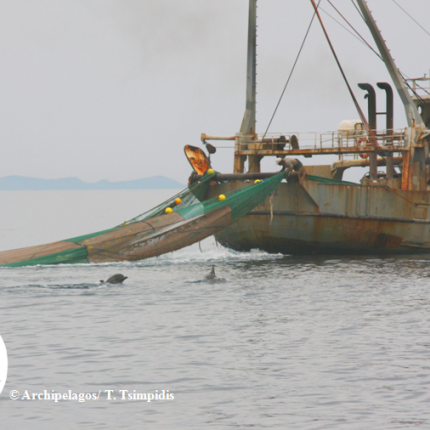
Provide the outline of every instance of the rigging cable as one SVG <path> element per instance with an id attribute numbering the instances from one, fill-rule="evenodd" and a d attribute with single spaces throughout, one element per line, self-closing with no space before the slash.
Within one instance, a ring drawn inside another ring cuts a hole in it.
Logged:
<path id="1" fill-rule="evenodd" d="M 313 5 L 322 28 L 336 62 L 345 82 L 352 98 L 358 113 L 363 123 L 364 127 L 366 131 L 369 136 L 369 141 L 374 144 L 377 149 L 380 149 L 373 131 L 370 128 L 366 118 L 364 114 L 361 109 L 343 70 L 327 32 L 324 26 L 320 15 L 315 4 L 314 0 L 311 0 L 312 5 Z"/>
<path id="2" fill-rule="evenodd" d="M 325 10 L 321 7 L 319 9 L 321 10 L 334 21 L 339 25 L 346 31 L 352 35 L 355 38 L 365 45 L 368 46 L 368 44 L 361 38 L 352 32 L 341 23 L 337 20 Z"/>
<path id="3" fill-rule="evenodd" d="M 429 95 L 430 95 L 430 92 L 428 90 L 417 83 L 415 81 L 415 85 L 420 89 Z M 408 75 L 406 75 L 399 70 L 404 80 L 407 79 L 411 79 L 406 76 Z M 414 90 L 410 89 L 417 95 Z M 408 84 L 407 84 L 408 86 L 410 85 Z M 421 101 L 423 101 L 422 99 Z"/>
<path id="4" fill-rule="evenodd" d="M 314 12 L 301 45 L 290 73 L 282 92 L 274 111 L 266 129 L 262 139 L 263 141 L 269 129 L 272 122 L 283 97 L 292 76 L 301 53 L 307 38 L 313 22 L 316 14 L 316 12 Z M 321 0 L 319 0 L 317 8 L 318 8 L 320 3 L 321 3 Z"/>
<path id="5" fill-rule="evenodd" d="M 422 101 L 423 101 L 421 97 L 413 90 L 407 81 L 407 79 L 409 79 L 406 74 L 405 74 L 399 69 L 398 69 L 405 83 L 410 89 L 414 94 L 418 98 Z M 354 30 L 371 50 L 384 62 L 382 56 L 373 49 L 369 43 L 354 29 Z M 357 10 L 359 14 L 365 23 L 365 20 L 361 12 L 357 6 L 354 0 L 351 0 L 352 3 Z M 425 88 L 416 83 L 416 86 L 420 89 L 426 93 L 430 95 L 430 92 Z M 345 20 L 351 28 L 353 28 L 351 24 L 344 18 Z M 328 0 L 334 9 L 338 10 L 331 4 L 330 0 Z M 340 12 L 338 12 L 341 16 Z"/>
<path id="6" fill-rule="evenodd" d="M 288 78 L 277 104 L 270 120 L 261 140 L 259 144 L 255 149 L 255 155 L 258 149 L 261 149 L 265 138 L 276 113 L 286 90 L 295 68 L 303 48 L 308 35 L 315 17 L 316 12 L 314 12 L 301 45 Z M 255 162 L 255 159 L 253 159 L 252 164 L 249 164 L 248 171 L 250 171 Z M 318 7 L 322 0 L 319 0 L 317 8 Z"/>
<path id="7" fill-rule="evenodd" d="M 365 45 L 373 52 L 377 55 L 380 60 L 384 62 L 382 57 L 364 38 L 349 22 L 331 2 L 330 0 L 327 0 L 328 2 L 358 36 Z M 405 83 L 418 99 L 423 102 L 422 98 L 412 89 L 410 85 L 407 81 L 408 77 L 398 69 Z M 421 90 L 430 95 L 430 92 L 423 87 L 422 88 L 417 82 L 416 84 Z M 346 28 L 321 8 L 320 9 L 322 10 L 340 25 L 347 30 Z M 352 2 L 355 7 L 355 2 L 352 0 Z M 360 12 L 360 16 L 364 19 Z M 348 33 L 352 34 L 349 30 Z"/>
<path id="8" fill-rule="evenodd" d="M 318 12 L 318 8 L 322 11 L 347 31 L 367 46 L 382 61 L 384 61 L 382 57 L 349 22 L 332 3 L 330 0 L 327 0 L 328 2 L 356 34 L 356 36 L 326 11 L 319 7 L 322 0 L 319 0 L 317 7 L 313 0 L 311 0 L 315 10 L 301 46 L 286 83 L 271 118 L 262 138 L 262 140 L 259 146 L 261 146 L 273 120 L 290 80 L 308 35 L 315 16 L 317 15 L 333 54 L 353 100 L 358 112 L 369 135 L 378 147 L 376 139 L 369 127 L 368 123 L 356 99 L 348 82 L 332 45 Z M 407 81 L 407 76 L 398 69 L 405 83 L 408 87 L 419 100 L 423 101 L 419 94 L 415 91 Z M 418 25 L 428 34 L 430 35 L 425 29 L 394 0 L 391 0 L 400 8 Z M 360 10 L 357 6 L 354 0 L 350 0 L 363 20 L 365 20 Z M 427 90 L 416 83 L 419 88 L 430 95 L 430 94 Z"/>
<path id="9" fill-rule="evenodd" d="M 367 42 L 364 38 L 351 24 L 340 12 L 331 2 L 330 0 L 327 0 L 328 2 L 332 7 L 342 18 L 356 34 L 367 47 L 372 51 L 382 60 L 383 60 L 381 55 Z M 362 16 L 360 11 L 359 11 L 362 18 L 364 21 L 364 17 Z M 353 1 L 354 5 L 356 4 Z"/>
<path id="10" fill-rule="evenodd" d="M 421 103 L 425 103 L 425 102 L 422 98 L 411 86 L 407 80 L 407 77 L 399 70 L 400 73 L 405 84 L 409 89 L 417 98 Z M 430 95 L 430 94 L 426 89 L 421 87 L 417 84 L 415 85 L 417 85 L 428 94 Z"/>
<path id="11" fill-rule="evenodd" d="M 356 4 L 354 0 L 351 0 L 351 1 L 358 13 L 361 17 L 364 21 L 365 20 L 363 15 L 361 11 Z"/>
<path id="12" fill-rule="evenodd" d="M 402 7 L 394 0 L 392 0 L 399 8 L 415 22 L 418 26 L 430 36 L 430 33 L 420 24 Z"/>

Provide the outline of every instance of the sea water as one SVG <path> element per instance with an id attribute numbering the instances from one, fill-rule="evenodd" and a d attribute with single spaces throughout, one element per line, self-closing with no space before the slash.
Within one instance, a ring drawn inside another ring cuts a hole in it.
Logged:
<path id="1" fill-rule="evenodd" d="M 7 347 L 9 364 L 7 381 L 0 398 L 0 429 L 207 429 L 377 429 L 430 428 L 430 261 L 428 257 L 364 258 L 300 258 L 262 252 L 239 253 L 220 247 L 210 238 L 197 245 L 163 256 L 133 263 L 45 266 L 0 269 L 0 333 Z M 0 192 L 0 250 L 58 240 L 114 226 L 146 210 L 175 194 L 174 190 L 145 190 L 135 191 Z M 106 285 L 99 282 L 116 272 L 129 276 L 123 285 Z M 211 283 L 203 279 L 213 264 L 221 282 Z"/>

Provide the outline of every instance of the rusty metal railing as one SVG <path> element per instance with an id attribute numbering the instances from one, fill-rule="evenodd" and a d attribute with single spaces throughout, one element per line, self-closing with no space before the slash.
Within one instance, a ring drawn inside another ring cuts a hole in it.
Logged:
<path id="1" fill-rule="evenodd" d="M 263 135 L 259 134 L 249 136 L 237 135 L 235 139 L 235 152 L 239 154 L 273 155 L 294 154 L 298 155 L 331 153 L 332 154 L 363 153 L 376 151 L 375 146 L 371 145 L 367 135 L 364 131 L 358 130 L 350 133 L 334 131 L 330 132 L 307 132 L 266 134 L 263 140 Z M 374 130 L 378 145 L 380 149 L 387 150 L 391 152 L 400 152 L 405 150 L 405 130 Z"/>
<path id="2" fill-rule="evenodd" d="M 417 95 L 421 97 L 429 98 L 430 96 L 430 75 L 428 78 L 426 74 L 424 74 L 424 77 L 418 78 L 407 79 L 408 82 L 412 83 L 412 87 L 413 95 Z"/>

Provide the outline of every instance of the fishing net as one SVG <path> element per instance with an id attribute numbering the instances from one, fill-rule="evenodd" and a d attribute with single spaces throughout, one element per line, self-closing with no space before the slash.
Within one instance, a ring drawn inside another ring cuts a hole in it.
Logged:
<path id="1" fill-rule="evenodd" d="M 202 179 L 188 188 L 181 191 L 177 194 L 153 208 L 137 216 L 132 219 L 112 228 L 92 233 L 71 238 L 64 240 L 71 242 L 80 242 L 103 234 L 114 230 L 124 226 L 155 217 L 163 215 L 167 207 L 172 207 L 173 211 L 178 204 L 174 202 L 179 198 L 181 201 L 181 207 L 186 207 L 197 203 L 203 200 L 211 180 L 218 171 L 211 174 L 205 173 Z"/>
<path id="2" fill-rule="evenodd" d="M 175 212 L 179 206 L 182 208 L 191 206 L 197 204 L 203 200 L 205 196 L 211 181 L 213 180 L 214 175 L 218 173 L 214 171 L 210 174 L 206 171 L 201 180 L 194 184 L 189 188 L 183 190 L 174 196 L 148 211 L 132 219 L 127 223 L 131 223 L 148 219 L 164 214 L 166 207 L 171 207 Z M 175 202 L 178 198 L 182 201 L 179 205 Z"/>
<path id="3" fill-rule="evenodd" d="M 233 190 L 223 195 L 205 200 L 210 185 L 216 172 L 210 174 L 206 173 L 200 181 L 150 210 L 114 228 L 49 244 L 0 253 L 0 266 L 18 267 L 22 266 L 44 264 L 132 261 L 164 254 L 192 244 L 220 231 L 230 225 L 249 212 L 273 192 L 285 176 L 283 172 L 263 181 L 257 181 L 237 190 Z"/>
<path id="4" fill-rule="evenodd" d="M 264 200 L 269 195 L 274 191 L 285 176 L 285 172 L 282 172 L 266 180 L 251 184 L 246 187 L 239 190 L 234 190 L 225 194 L 225 200 L 220 200 L 219 196 L 184 208 L 177 208 L 176 211 L 186 219 L 190 219 L 203 213 L 205 213 L 227 206 L 231 207 L 231 224 L 245 215 Z"/>

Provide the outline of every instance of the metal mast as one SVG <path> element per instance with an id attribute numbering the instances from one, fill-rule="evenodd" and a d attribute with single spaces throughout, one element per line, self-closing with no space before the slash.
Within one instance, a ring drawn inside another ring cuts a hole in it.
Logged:
<path id="1" fill-rule="evenodd" d="M 365 19 L 367 25 L 371 32 L 375 42 L 384 61 L 388 71 L 389 72 L 393 82 L 404 105 L 408 124 L 409 127 L 418 126 L 426 127 L 410 95 L 399 71 L 395 64 L 390 52 L 386 45 L 384 40 L 369 9 L 365 0 L 356 0 L 359 6 Z"/>
<path id="2" fill-rule="evenodd" d="M 247 76 L 246 99 L 246 107 L 244 116 L 240 131 L 240 133 L 247 134 L 255 134 L 256 116 L 256 40 L 256 16 L 257 0 L 250 0 L 249 5 L 248 41 L 247 60 Z"/>
<path id="3" fill-rule="evenodd" d="M 236 137 L 235 149 L 238 150 L 243 149 L 247 149 L 246 143 L 253 141 L 256 127 L 256 18 L 257 0 L 249 0 L 248 40 L 247 59 L 247 74 L 246 97 L 246 105 L 245 112 L 239 134 Z M 234 173 L 243 173 L 246 156 L 240 155 L 235 155 L 234 166 Z"/>
<path id="4" fill-rule="evenodd" d="M 404 105 L 408 124 L 408 128 L 405 134 L 405 146 L 410 149 L 402 153 L 403 160 L 402 165 L 402 180 L 401 189 L 406 190 L 427 191 L 427 179 L 425 162 L 428 158 L 429 152 L 428 142 L 424 139 L 429 133 L 411 97 L 380 32 L 365 0 L 356 0 L 359 6 L 387 68 L 395 85 L 399 95 Z"/>

